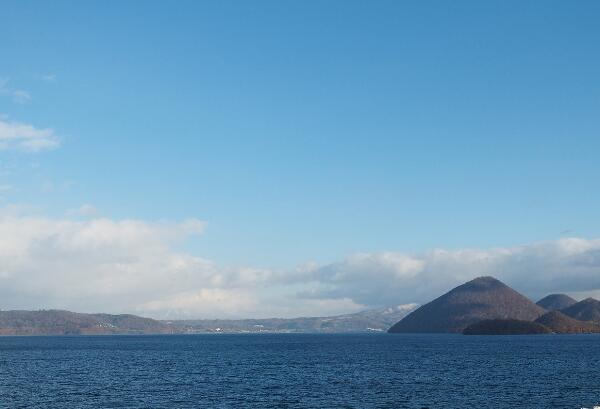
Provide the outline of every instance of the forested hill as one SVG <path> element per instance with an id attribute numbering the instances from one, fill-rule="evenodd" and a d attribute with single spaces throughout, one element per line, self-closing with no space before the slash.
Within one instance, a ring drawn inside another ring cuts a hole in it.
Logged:
<path id="1" fill-rule="evenodd" d="M 0 311 L 0 335 L 66 335 L 139 334 L 165 334 L 175 332 L 172 327 L 156 320 L 128 314 L 113 315 L 109 314 L 88 314 L 59 310 L 41 310 L 35 311 L 14 310 L 10 311 Z"/>

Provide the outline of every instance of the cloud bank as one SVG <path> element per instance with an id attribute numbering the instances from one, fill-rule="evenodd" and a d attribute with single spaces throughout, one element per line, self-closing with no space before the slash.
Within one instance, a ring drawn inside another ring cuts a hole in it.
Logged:
<path id="1" fill-rule="evenodd" d="M 427 302 L 456 285 L 480 275 L 494 275 L 534 299 L 555 291 L 586 294 L 600 289 L 600 240 L 573 238 L 505 248 L 449 250 L 434 250 L 418 255 L 391 252 L 356 254 L 342 261 L 321 266 L 306 265 L 287 272 L 257 268 L 220 266 L 208 260 L 180 250 L 180 244 L 190 237 L 202 233 L 204 223 L 195 219 L 175 223 L 101 218 L 73 219 L 55 219 L 6 211 L 0 213 L 0 294 L 3 309 L 62 308 L 85 312 L 129 312 L 160 318 L 215 318 L 326 315 L 357 311 L 361 309 L 386 305 Z"/>
<path id="2" fill-rule="evenodd" d="M 287 316 L 353 310 L 361 308 L 346 298 L 331 300 L 286 300 L 292 286 L 279 285 L 276 273 L 262 269 L 220 267 L 208 260 L 178 251 L 178 245 L 184 240 L 203 231 L 203 222 L 193 219 L 176 223 L 98 218 L 85 220 L 55 219 L 21 214 L 11 207 L 0 214 L 0 297 L 3 309 L 28 309 L 57 308 L 88 312 L 130 312 L 162 318 L 173 317 L 196 317 Z"/>
<path id="3" fill-rule="evenodd" d="M 37 152 L 52 149 L 59 145 L 59 139 L 52 129 L 48 128 L 41 129 L 25 123 L 13 122 L 0 119 L 0 150 L 14 150 L 28 152 Z"/>
<path id="4" fill-rule="evenodd" d="M 319 285 L 308 295 L 316 297 L 336 297 L 350 294 L 353 300 L 364 305 L 388 304 L 400 301 L 421 303 L 429 301 L 457 285 L 481 275 L 490 275 L 496 277 L 532 298 L 536 299 L 553 292 L 567 292 L 573 294 L 594 292 L 600 289 L 600 240 L 590 240 L 578 238 L 566 238 L 557 240 L 504 248 L 451 250 L 437 249 L 418 255 L 411 255 L 391 252 L 356 254 L 343 261 L 311 269 L 298 279 L 305 280 L 309 279 Z"/>

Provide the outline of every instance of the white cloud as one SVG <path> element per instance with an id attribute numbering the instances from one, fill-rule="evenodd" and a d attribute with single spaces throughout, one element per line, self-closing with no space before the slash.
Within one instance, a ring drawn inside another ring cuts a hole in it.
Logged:
<path id="1" fill-rule="evenodd" d="M 20 104 L 24 104 L 30 101 L 31 95 L 27 91 L 19 89 L 14 89 L 8 86 L 10 79 L 6 77 L 0 77 L 0 95 L 6 95 L 12 97 L 13 102 Z"/>
<path id="2" fill-rule="evenodd" d="M 57 78 L 55 74 L 44 74 L 40 76 L 41 79 L 46 82 L 56 82 Z"/>
<path id="3" fill-rule="evenodd" d="M 98 212 L 98 210 L 92 205 L 88 204 L 84 204 L 78 208 L 68 210 L 66 215 L 73 216 L 80 216 L 89 218 L 97 216 Z"/>
<path id="4" fill-rule="evenodd" d="M 4 308 L 62 308 L 85 312 L 130 312 L 162 318 L 190 317 L 207 318 L 329 315 L 357 311 L 368 307 L 427 302 L 458 284 L 480 275 L 493 275 L 535 299 L 551 292 L 563 291 L 575 294 L 593 294 L 600 289 L 600 241 L 573 238 L 505 248 L 450 250 L 435 250 L 418 255 L 389 252 L 352 255 L 343 261 L 321 266 L 307 265 L 292 271 L 277 271 L 251 267 L 235 268 L 217 265 L 209 260 L 178 250 L 180 244 L 191 236 L 201 234 L 204 224 L 196 218 L 177 223 L 97 218 L 80 220 L 56 219 L 33 215 L 31 210 L 24 208 L 0 208 L 0 296 Z M 91 208 L 82 207 L 84 214 Z"/>
<path id="5" fill-rule="evenodd" d="M 574 294 L 583 291 L 592 292 L 600 290 L 600 240 L 589 240 L 578 238 L 565 238 L 558 240 L 504 248 L 448 250 L 438 249 L 418 255 L 410 255 L 398 253 L 378 253 L 353 256 L 344 261 L 305 270 L 295 275 L 294 280 L 303 282 L 310 281 L 315 286 L 305 295 L 321 298 L 350 297 L 358 303 L 369 305 L 415 302 L 422 303 L 429 301 L 459 284 L 481 275 L 492 275 L 534 299 L 553 292 L 566 292 Z"/>
<path id="6" fill-rule="evenodd" d="M 154 300 L 149 301 L 137 306 L 136 310 L 145 313 L 158 313 L 165 317 L 190 317 L 206 315 L 217 317 L 223 317 L 234 316 L 241 311 L 251 311 L 256 309 L 257 305 L 255 298 L 247 292 L 236 289 L 206 288 L 202 288 L 198 290 L 185 291 Z"/>
<path id="7" fill-rule="evenodd" d="M 0 119 L 0 150 L 15 150 L 29 152 L 36 152 L 56 148 L 59 144 L 59 140 L 52 129 L 48 128 L 39 129 L 29 124 L 9 121 Z"/>
<path id="8" fill-rule="evenodd" d="M 13 101 L 20 104 L 24 104 L 30 101 L 31 97 L 31 96 L 27 91 L 21 90 L 13 90 L 12 93 Z"/>
<path id="9" fill-rule="evenodd" d="M 138 304 L 158 295 L 163 295 L 197 287 L 215 273 L 215 268 L 205 260 L 172 251 L 170 247 L 178 241 L 198 232 L 199 221 L 192 231 L 189 227 L 193 222 L 178 223 L 151 223 L 134 220 L 115 221 L 107 219 L 96 219 L 87 221 L 57 220 L 19 215 L 10 212 L 0 217 L 0 289 L 5 309 L 10 303 L 14 307 L 67 307 L 97 310 L 134 310 Z"/>
<path id="10" fill-rule="evenodd" d="M 57 219 L 27 215 L 27 209 L 9 208 L 0 212 L 0 297 L 3 301 L 3 309 L 18 308 L 64 308 L 79 311 L 133 312 L 155 317 L 257 317 L 311 315 L 327 315 L 359 310 L 365 308 L 346 297 L 331 299 L 298 298 L 296 284 L 282 284 L 285 274 L 257 268 L 233 268 L 218 266 L 211 261 L 176 250 L 180 242 L 203 231 L 203 223 L 195 218 L 175 223 L 99 218 L 87 220 Z"/>

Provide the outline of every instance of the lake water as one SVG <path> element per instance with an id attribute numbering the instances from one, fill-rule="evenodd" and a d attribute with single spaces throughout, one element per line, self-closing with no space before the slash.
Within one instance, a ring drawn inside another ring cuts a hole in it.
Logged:
<path id="1" fill-rule="evenodd" d="M 579 408 L 600 404 L 600 335 L 552 336 L 472 337 L 457 335 L 326 335 L 278 334 L 262 335 L 12 337 L 0 338 L 0 407 L 79 408 L 302 408 L 306 407 L 385 408 Z"/>

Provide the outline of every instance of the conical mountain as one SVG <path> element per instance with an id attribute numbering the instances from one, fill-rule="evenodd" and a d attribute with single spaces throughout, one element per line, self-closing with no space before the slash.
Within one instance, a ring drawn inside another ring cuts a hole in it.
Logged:
<path id="1" fill-rule="evenodd" d="M 577 303 L 577 301 L 569 296 L 565 294 L 552 294 L 543 298 L 536 303 L 539 306 L 549 311 L 561 310 L 566 308 L 572 305 Z"/>
<path id="2" fill-rule="evenodd" d="M 487 319 L 512 319 L 532 321 L 543 314 L 545 310 L 493 277 L 479 277 L 456 288 L 414 311 L 389 329 L 389 333 L 461 333 L 468 325 Z"/>
<path id="3" fill-rule="evenodd" d="M 583 321 L 591 321 L 600 322 L 600 301 L 592 298 L 587 298 L 560 311 L 564 314 L 578 320 Z"/>
<path id="4" fill-rule="evenodd" d="M 600 332 L 600 325 L 593 322 L 576 320 L 558 311 L 551 311 L 538 318 L 535 322 L 543 325 L 551 329 L 555 333 L 563 334 L 574 333 L 596 333 Z"/>

